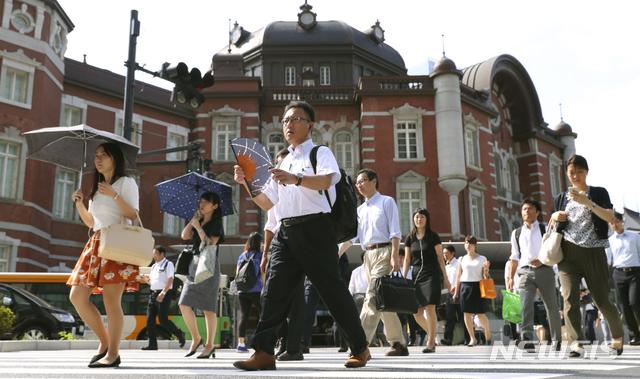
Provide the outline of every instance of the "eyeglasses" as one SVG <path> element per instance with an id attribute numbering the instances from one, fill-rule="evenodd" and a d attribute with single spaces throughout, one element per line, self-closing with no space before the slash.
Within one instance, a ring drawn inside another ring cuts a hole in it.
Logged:
<path id="1" fill-rule="evenodd" d="M 310 120 L 303 117 L 297 116 L 290 116 L 282 119 L 282 124 L 287 124 L 291 122 L 299 122 L 301 121 L 310 122 Z"/>
<path id="2" fill-rule="evenodd" d="M 364 178 L 357 180 L 355 184 L 357 185 L 361 185 L 369 181 L 369 179 L 367 178 Z"/>

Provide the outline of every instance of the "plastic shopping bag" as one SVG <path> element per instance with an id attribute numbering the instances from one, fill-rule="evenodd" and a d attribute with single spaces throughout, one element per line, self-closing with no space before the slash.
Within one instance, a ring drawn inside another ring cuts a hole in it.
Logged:
<path id="1" fill-rule="evenodd" d="M 519 294 L 510 292 L 506 290 L 501 291 L 503 297 L 502 308 L 502 315 L 504 320 L 517 324 L 522 322 L 522 309 Z"/>

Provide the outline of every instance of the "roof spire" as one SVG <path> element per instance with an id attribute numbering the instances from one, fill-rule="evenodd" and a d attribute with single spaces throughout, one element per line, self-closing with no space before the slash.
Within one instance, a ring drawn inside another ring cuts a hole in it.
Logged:
<path id="1" fill-rule="evenodd" d="M 232 50 L 231 48 L 232 40 L 232 33 L 231 24 L 231 20 L 229 17 L 228 22 L 228 53 L 230 54 Z M 237 20 L 236 23 L 237 25 Z"/>
<path id="2" fill-rule="evenodd" d="M 444 58 L 445 54 L 444 38 L 444 34 L 441 34 L 442 46 L 442 55 Z"/>
<path id="3" fill-rule="evenodd" d="M 563 103 L 559 103 L 559 107 L 560 117 L 561 122 L 563 122 L 562 104 Z"/>

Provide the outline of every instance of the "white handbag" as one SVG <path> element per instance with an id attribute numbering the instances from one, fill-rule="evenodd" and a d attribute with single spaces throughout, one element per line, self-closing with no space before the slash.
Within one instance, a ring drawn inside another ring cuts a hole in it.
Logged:
<path id="1" fill-rule="evenodd" d="M 542 245 L 539 253 L 538 258 L 542 263 L 548 266 L 552 266 L 563 260 L 563 254 L 561 246 L 563 236 L 564 235 L 556 231 L 557 227 L 557 223 L 555 220 L 551 220 L 548 229 L 544 235 L 542 241 Z"/>
<path id="2" fill-rule="evenodd" d="M 100 244 L 98 252 L 98 257 L 114 261 L 139 266 L 147 266 L 153 259 L 153 249 L 155 241 L 150 230 L 144 228 L 140 219 L 139 214 L 136 214 L 138 222 L 140 226 L 123 224 L 124 223 L 113 224 L 100 230 Z"/>
<path id="3" fill-rule="evenodd" d="M 197 257 L 198 260 L 196 272 L 194 278 L 194 283 L 199 283 L 203 281 L 216 275 L 217 268 L 216 263 L 218 252 L 218 246 L 209 244 L 204 247 L 200 249 L 200 253 Z M 195 255 L 193 259 L 196 259 Z"/>

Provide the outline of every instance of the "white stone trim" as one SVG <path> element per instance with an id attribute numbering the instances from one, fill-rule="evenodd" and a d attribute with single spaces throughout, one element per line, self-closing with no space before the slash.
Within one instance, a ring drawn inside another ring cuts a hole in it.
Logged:
<path id="1" fill-rule="evenodd" d="M 361 113 L 361 117 L 372 116 L 390 116 L 391 114 L 390 112 L 384 111 L 366 111 Z"/>
<path id="2" fill-rule="evenodd" d="M 10 247 L 10 253 L 8 261 L 8 267 L 10 272 L 16 272 L 17 254 L 18 247 L 22 241 L 21 240 L 8 236 L 4 231 L 0 231 L 0 244 L 2 244 Z"/>
<path id="3" fill-rule="evenodd" d="M 33 37 L 21 34 L 7 28 L 0 28 L 0 39 L 16 46 L 20 46 L 26 49 L 35 51 L 39 53 L 45 54 L 58 70 L 62 73 L 64 73 L 64 62 L 62 58 L 56 54 L 48 43 L 44 41 L 35 39 Z"/>

